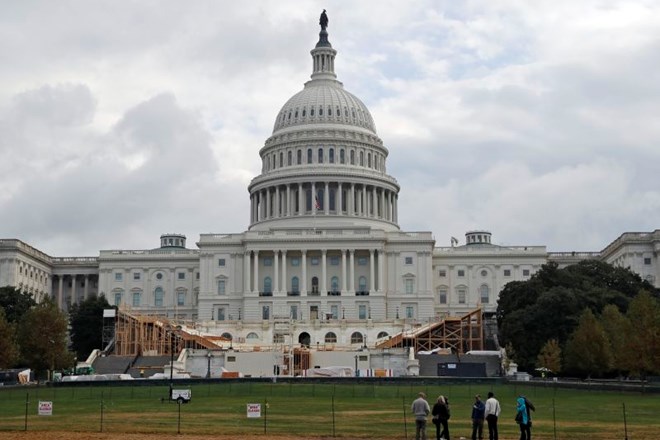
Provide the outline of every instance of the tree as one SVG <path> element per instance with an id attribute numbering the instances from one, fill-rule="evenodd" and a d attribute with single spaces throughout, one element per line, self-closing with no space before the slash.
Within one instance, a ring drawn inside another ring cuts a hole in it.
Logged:
<path id="1" fill-rule="evenodd" d="M 627 313 L 628 323 L 628 329 L 623 350 L 622 363 L 631 374 L 643 376 L 649 373 L 660 373 L 660 306 L 657 300 L 652 297 L 649 292 L 644 291 L 631 302 Z"/>
<path id="2" fill-rule="evenodd" d="M 593 375 L 600 376 L 605 372 L 610 370 L 612 363 L 612 357 L 607 336 L 602 326 L 590 309 L 586 308 L 580 318 L 578 326 L 569 339 L 566 345 L 565 356 L 567 369 L 590 376 Z"/>
<path id="3" fill-rule="evenodd" d="M 593 259 L 560 269 L 556 263 L 549 262 L 527 281 L 517 281 L 506 284 L 500 294 L 496 314 L 499 332 L 499 340 L 502 345 L 512 344 L 517 354 L 515 360 L 523 370 L 534 368 L 539 353 L 546 342 L 551 339 L 557 339 L 560 347 L 565 345 L 569 337 L 577 327 L 580 315 L 586 307 L 598 315 L 607 304 L 615 304 L 620 311 L 625 312 L 631 299 L 639 292 L 644 289 L 658 293 L 650 284 L 628 269 L 613 266 Z"/>
<path id="4" fill-rule="evenodd" d="M 600 321 L 607 336 L 612 356 L 612 365 L 613 369 L 620 373 L 626 370 L 624 351 L 625 346 L 629 329 L 629 323 L 625 315 L 621 313 L 617 306 L 612 304 L 605 306 L 602 312 Z"/>
<path id="5" fill-rule="evenodd" d="M 104 295 L 98 296 L 93 296 L 85 300 L 78 304 L 73 305 L 69 313 L 70 324 L 71 328 L 71 347 L 79 359 L 85 358 L 95 349 L 101 349 L 103 322 L 103 310 L 111 308 Z"/>
<path id="6" fill-rule="evenodd" d="M 561 349 L 557 340 L 558 339 L 549 339 L 543 347 L 537 358 L 537 368 L 546 369 L 550 372 L 557 374 L 561 371 Z"/>
<path id="7" fill-rule="evenodd" d="M 0 369 L 13 367 L 18 357 L 19 351 L 16 342 L 14 325 L 6 320 L 4 309 L 0 309 Z"/>
<path id="8" fill-rule="evenodd" d="M 29 310 L 20 321 L 18 328 L 18 338 L 20 346 L 21 355 L 24 361 L 39 375 L 46 371 L 51 371 L 71 366 L 73 362 L 73 354 L 67 350 L 67 318 L 51 300 L 47 299 Z"/>
<path id="9" fill-rule="evenodd" d="M 36 303 L 32 296 L 8 285 L 4 287 L 0 287 L 0 308 L 4 309 L 6 320 L 10 323 L 17 323 L 24 314 L 31 308 L 36 305 Z"/>

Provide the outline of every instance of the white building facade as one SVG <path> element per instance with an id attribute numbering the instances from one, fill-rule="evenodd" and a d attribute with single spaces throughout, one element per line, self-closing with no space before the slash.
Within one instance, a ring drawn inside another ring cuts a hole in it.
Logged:
<path id="1" fill-rule="evenodd" d="M 329 41 L 327 31 L 323 28 L 312 54 L 312 76 L 303 89 L 288 100 L 277 114 L 273 132 L 259 152 L 263 171 L 249 183 L 250 223 L 247 232 L 231 234 L 201 234 L 196 250 L 187 248 L 184 235 L 162 234 L 160 248 L 149 250 L 101 250 L 98 257 L 53 258 L 17 239 L 0 240 L 0 286 L 12 285 L 32 294 L 38 300 L 51 296 L 63 309 L 92 295 L 104 294 L 110 303 L 138 312 L 195 322 L 206 331 L 252 342 L 298 342 L 308 344 L 369 344 L 413 325 L 482 308 L 488 314 L 495 313 L 499 291 L 510 281 L 528 279 L 548 261 L 557 261 L 561 267 L 590 257 L 630 268 L 658 287 L 660 278 L 660 230 L 644 233 L 625 233 L 600 252 L 576 253 L 549 253 L 544 246 L 494 246 L 490 231 L 469 231 L 462 246 L 452 239 L 452 247 L 436 247 L 431 232 L 403 232 L 398 225 L 398 182 L 387 173 L 388 150 L 379 137 L 368 108 L 344 88 L 333 69 L 336 53 Z"/>

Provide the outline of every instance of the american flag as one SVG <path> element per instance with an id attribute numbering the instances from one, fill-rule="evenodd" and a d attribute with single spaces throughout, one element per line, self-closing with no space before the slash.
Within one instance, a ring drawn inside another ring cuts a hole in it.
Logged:
<path id="1" fill-rule="evenodd" d="M 321 206 L 319 202 L 318 196 L 316 196 L 315 198 L 315 202 L 314 204 L 316 210 L 321 209 Z"/>

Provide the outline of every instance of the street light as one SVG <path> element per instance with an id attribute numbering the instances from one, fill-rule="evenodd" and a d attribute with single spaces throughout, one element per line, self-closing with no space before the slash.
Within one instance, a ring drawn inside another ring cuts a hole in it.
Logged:
<path id="1" fill-rule="evenodd" d="M 180 326 L 173 327 L 168 324 L 165 329 L 169 331 L 170 341 L 170 374 L 169 395 L 169 399 L 172 400 L 173 380 L 173 369 L 175 344 L 175 337 L 181 328 Z"/>
<path id="2" fill-rule="evenodd" d="M 213 355 L 211 351 L 209 350 L 207 353 L 207 373 L 206 378 L 210 378 L 211 376 L 211 360 L 213 357 Z"/>

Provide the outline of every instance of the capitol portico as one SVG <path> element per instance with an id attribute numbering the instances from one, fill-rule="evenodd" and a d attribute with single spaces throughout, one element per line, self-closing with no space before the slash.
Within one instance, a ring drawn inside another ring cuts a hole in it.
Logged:
<path id="1" fill-rule="evenodd" d="M 660 286 L 660 230 L 623 234 L 602 251 L 582 253 L 549 253 L 544 246 L 500 246 L 493 244 L 490 231 L 469 231 L 462 246 L 454 238 L 450 247 L 436 247 L 431 232 L 403 232 L 398 225 L 399 183 L 387 173 L 388 150 L 378 135 L 373 118 L 364 103 L 344 89 L 335 72 L 336 51 L 329 41 L 326 22 L 312 51 L 312 78 L 276 113 L 273 131 L 259 151 L 262 172 L 249 183 L 249 228 L 243 233 L 201 234 L 196 249 L 188 249 L 185 235 L 162 234 L 159 248 L 148 250 L 101 250 L 98 257 L 54 258 L 17 239 L 0 239 L 0 285 L 12 285 L 33 294 L 38 301 L 49 295 L 64 310 L 92 295 L 104 294 L 110 303 L 143 314 L 152 314 L 193 322 L 207 332 L 228 335 L 237 340 L 259 343 L 364 344 L 385 338 L 414 325 L 481 308 L 487 316 L 495 313 L 498 295 L 507 282 L 528 279 L 549 260 L 564 266 L 585 259 L 596 259 L 631 268 L 656 286 Z"/>

